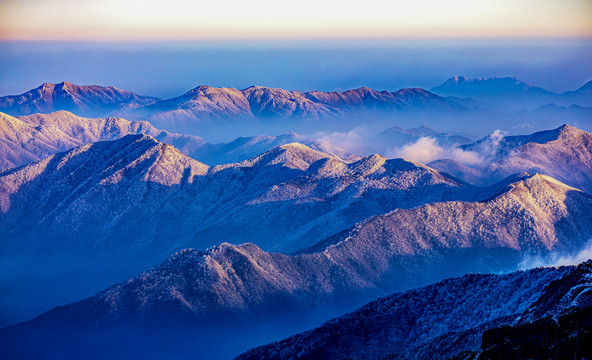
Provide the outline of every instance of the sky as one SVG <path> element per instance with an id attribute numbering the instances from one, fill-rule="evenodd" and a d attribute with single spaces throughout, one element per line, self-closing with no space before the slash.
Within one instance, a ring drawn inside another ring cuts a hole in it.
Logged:
<path id="1" fill-rule="evenodd" d="M 393 91 L 408 87 L 419 87 L 430 89 L 457 75 L 473 77 L 514 76 L 528 83 L 558 92 L 576 89 L 592 79 L 592 43 L 589 39 L 557 40 L 478 40 L 446 40 L 367 41 L 344 41 L 290 42 L 277 40 L 266 42 L 204 42 L 200 41 L 143 43 L 77 42 L 0 42 L 0 95 L 21 94 L 46 82 L 57 83 L 67 81 L 81 85 L 109 85 L 143 94 L 166 98 L 178 96 L 200 85 L 231 87 L 242 89 L 256 85 L 304 91 L 314 90 L 337 91 L 367 86 L 377 90 Z"/>
<path id="2" fill-rule="evenodd" d="M 67 81 L 82 85 L 109 85 L 136 92 L 165 98 L 179 95 L 199 85 L 235 87 L 241 89 L 254 85 L 277 87 L 293 90 L 345 90 L 363 86 L 391 91 L 406 87 L 433 88 L 456 74 L 472 77 L 515 76 L 528 83 L 557 92 L 573 90 L 592 79 L 592 0 L 490 0 L 338 1 L 304 0 L 289 2 L 262 0 L 239 1 L 125 0 L 0 0 L 0 95 L 19 94 L 45 83 Z"/>
<path id="3" fill-rule="evenodd" d="M 521 37 L 579 37 L 592 35 L 592 0 L 449 0 L 389 0 L 341 1 L 302 0 L 291 2 L 272 0 L 233 0 L 217 1 L 169 0 L 165 1 L 145 0 L 0 0 L 0 38 L 16 40 L 160 40 L 218 39 L 363 38 Z"/>

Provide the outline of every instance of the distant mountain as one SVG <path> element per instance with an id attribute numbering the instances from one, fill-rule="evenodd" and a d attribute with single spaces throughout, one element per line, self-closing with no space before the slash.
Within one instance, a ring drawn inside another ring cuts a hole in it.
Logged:
<path id="1" fill-rule="evenodd" d="M 447 108 L 462 108 L 462 106 L 456 103 L 436 95 L 426 90 L 418 88 L 403 89 L 393 92 L 383 91 L 379 92 L 367 87 L 341 92 L 327 92 L 313 91 L 302 94 L 307 98 L 315 102 L 325 104 L 341 110 L 352 109 L 390 109 L 392 110 L 410 108 L 438 107 Z"/>
<path id="2" fill-rule="evenodd" d="M 562 184 L 545 175 L 511 179 L 482 193 L 482 200 L 475 202 L 444 202 L 397 210 L 385 215 L 373 217 L 319 244 L 318 250 L 292 256 L 264 252 L 252 244 L 237 245 L 225 244 L 204 251 L 184 250 L 143 274 L 111 287 L 91 298 L 55 309 L 32 321 L 3 330 L 2 335 L 10 337 L 12 343 L 35 343 L 27 348 L 55 355 L 66 349 L 97 357 L 106 356 L 114 349 L 124 348 L 146 353 L 140 345 L 158 334 L 153 354 L 188 354 L 188 349 L 198 349 L 203 356 L 225 357 L 272 337 L 285 336 L 338 312 L 392 291 L 410 288 L 470 272 L 500 272 L 515 268 L 525 255 L 569 254 L 580 250 L 592 235 L 592 196 Z M 466 290 L 486 283 L 491 277 L 469 276 L 457 281 L 445 282 L 443 288 L 433 287 L 426 292 L 442 298 L 444 303 L 422 298 L 425 290 L 407 293 L 394 298 L 403 300 L 400 321 L 412 324 L 421 314 L 405 311 L 405 307 L 428 302 L 436 310 L 423 314 L 436 316 L 439 312 L 451 331 L 465 331 L 465 324 L 450 315 L 450 305 L 462 304 L 466 308 L 458 310 L 477 327 L 490 321 L 521 312 L 535 299 L 533 294 L 545 284 L 527 275 L 504 288 L 479 288 L 480 295 Z M 420 345 L 432 340 L 406 326 Z M 446 332 L 447 328 L 433 328 L 430 334 L 436 337 Z M 552 278 L 554 270 L 535 270 Z M 469 296 L 463 304 L 453 294 Z M 302 163 L 293 158 L 291 167 L 296 168 Z M 225 339 L 227 346 L 219 346 L 216 339 Z M 480 311 L 477 301 L 483 305 L 489 312 Z M 401 329 L 399 341 L 408 338 Z M 137 337 L 121 337 L 124 332 Z M 420 305 L 416 311 L 429 311 Z M 476 344 L 473 336 L 468 344 Z M 475 310 L 466 314 L 471 305 Z M 512 277 L 500 277 L 504 282 Z"/>
<path id="3" fill-rule="evenodd" d="M 161 101 L 130 112 L 123 111 L 117 115 L 148 119 L 157 126 L 178 131 L 194 132 L 196 128 L 203 129 L 212 124 L 230 124 L 241 122 L 265 121 L 272 118 L 313 121 L 323 119 L 345 118 L 370 111 L 374 112 L 405 111 L 439 111 L 458 112 L 466 109 L 461 105 L 422 89 L 403 89 L 395 92 L 377 91 L 367 88 L 362 88 L 340 92 L 327 92 L 313 91 L 304 93 L 275 88 L 252 86 L 240 91 L 233 88 L 214 88 L 206 86 L 199 86 L 180 97 Z"/>
<path id="4" fill-rule="evenodd" d="M 592 106 L 581 106 L 577 105 L 561 106 L 554 103 L 550 103 L 539 107 L 530 111 L 521 111 L 516 113 L 512 116 L 516 121 L 516 123 L 524 125 L 528 128 L 535 129 L 547 129 L 556 127 L 566 123 L 571 124 L 587 131 L 592 131 L 592 122 L 589 120 L 592 119 Z"/>
<path id="5" fill-rule="evenodd" d="M 568 106 L 574 104 L 582 106 L 592 106 L 592 95 L 590 82 L 583 86 L 578 90 L 557 94 L 539 87 L 530 85 L 514 77 L 472 78 L 461 76 L 456 76 L 449 79 L 442 84 L 431 89 L 435 93 L 444 96 L 450 96 L 462 98 L 472 98 L 482 102 L 488 107 L 492 106 L 499 110 L 504 110 L 514 111 L 526 109 L 533 109 L 537 107 L 551 103 Z"/>
<path id="6" fill-rule="evenodd" d="M 531 173 L 537 173 L 546 174 L 568 184 L 592 193 L 592 133 L 581 130 L 568 125 L 564 125 L 556 129 L 538 132 L 530 135 L 516 136 L 502 136 L 498 134 L 486 137 L 472 144 L 464 145 L 460 148 L 467 151 L 474 151 L 484 157 L 483 162 L 475 166 L 460 165 L 452 160 L 440 160 L 430 163 L 431 166 L 472 183 L 483 185 L 503 178 L 511 174 L 523 171 Z"/>
<path id="7" fill-rule="evenodd" d="M 157 126 L 182 130 L 191 127 L 192 123 L 208 123 L 213 121 L 224 122 L 239 118 L 244 119 L 254 119 L 249 102 L 241 91 L 231 88 L 215 88 L 207 86 L 199 86 L 178 97 L 170 99 L 159 101 L 142 108 L 135 109 L 130 112 L 124 109 L 118 114 L 126 117 L 130 116 L 148 119 Z"/>
<path id="8" fill-rule="evenodd" d="M 592 96 L 589 83 L 574 91 L 557 94 L 526 84 L 515 78 L 472 79 L 463 77 L 455 77 L 433 89 L 435 93 L 419 88 L 402 89 L 394 92 L 378 91 L 365 87 L 339 92 L 327 92 L 315 91 L 303 92 L 257 86 L 240 90 L 232 88 L 199 86 L 180 96 L 164 100 L 140 95 L 110 87 L 90 86 L 78 86 L 66 82 L 59 84 L 45 84 L 24 94 L 0 98 L 0 111 L 13 116 L 68 110 L 79 116 L 102 117 L 121 117 L 131 120 L 147 120 L 157 127 L 170 131 L 195 134 L 222 142 L 260 128 L 259 133 L 286 133 L 292 131 L 311 133 L 322 131 L 344 131 L 365 121 L 370 125 L 393 126 L 392 119 L 396 112 L 398 126 L 412 127 L 419 122 L 438 128 L 442 124 L 462 124 L 467 132 L 475 131 L 476 125 L 466 120 L 480 119 L 479 129 L 509 128 L 515 126 L 533 126 L 535 130 L 557 125 L 557 111 L 561 111 L 566 120 L 586 128 L 587 109 L 592 107 Z M 555 104 L 563 110 L 544 108 L 548 104 Z M 226 138 L 219 134 L 234 134 Z"/>
<path id="9" fill-rule="evenodd" d="M 332 320 L 313 330 L 302 333 L 272 344 L 250 350 L 236 358 L 241 360 L 254 359 L 365 359 L 447 359 L 464 351 L 474 351 L 480 347 L 482 333 L 485 329 L 514 321 L 534 303 L 548 284 L 570 272 L 573 268 L 541 268 L 504 275 L 490 275 L 472 274 L 450 279 L 422 288 L 394 294 L 374 301 L 350 313 Z"/>
<path id="10" fill-rule="evenodd" d="M 574 91 L 569 91 L 562 94 L 565 97 L 569 99 L 574 104 L 585 104 L 591 106 L 590 102 L 592 101 L 592 80 L 585 84 L 581 87 Z"/>
<path id="11" fill-rule="evenodd" d="M 509 97 L 519 95 L 553 95 L 553 93 L 542 88 L 533 86 L 525 83 L 515 77 L 472 78 L 461 76 L 454 76 L 446 81 L 442 84 L 431 89 L 436 93 L 451 96 L 467 97 L 472 98 L 495 96 Z"/>
<path id="12" fill-rule="evenodd" d="M 199 86 L 178 97 L 163 100 L 139 95 L 111 87 L 89 86 L 80 86 L 66 82 L 59 84 L 45 84 L 22 95 L 0 97 L 0 111 L 15 116 L 66 110 L 80 116 L 114 116 L 134 120 L 147 120 L 157 127 L 177 132 L 202 134 L 213 126 L 217 127 L 226 126 L 225 130 L 230 131 L 239 124 L 252 127 L 261 122 L 268 127 L 270 118 L 291 119 L 292 128 L 287 128 L 279 122 L 273 132 L 283 132 L 298 130 L 292 126 L 304 119 L 306 124 L 314 124 L 317 120 L 347 119 L 371 112 L 375 115 L 384 115 L 394 111 L 429 113 L 436 111 L 457 114 L 466 110 L 465 106 L 422 89 L 403 89 L 393 92 L 383 91 L 379 92 L 368 88 L 362 88 L 340 92 L 303 92 L 257 86 L 252 86 L 243 90 L 220 87 Z M 338 120 L 333 126 L 341 124 Z"/>
<path id="13" fill-rule="evenodd" d="M 103 116 L 119 108 L 129 109 L 144 106 L 156 102 L 157 98 L 140 95 L 113 87 L 91 86 L 80 86 L 67 82 L 63 82 L 58 84 L 46 83 L 37 88 L 22 94 L 18 95 L 0 97 L 0 111 L 15 116 L 37 113 L 47 113 L 62 110 L 70 111 L 81 116 Z"/>
<path id="14" fill-rule="evenodd" d="M 320 103 L 312 101 L 304 94 L 300 92 L 256 86 L 253 86 L 241 91 L 251 104 L 251 110 L 256 117 L 285 116 L 319 118 L 326 116 L 336 115 L 339 111 L 335 108 L 332 108 Z"/>
<path id="15" fill-rule="evenodd" d="M 37 114 L 16 118 L 0 112 L 0 170 L 22 165 L 40 160 L 44 157 L 82 145 L 99 141 L 115 140 L 129 134 L 144 134 L 152 136 L 161 141 L 175 146 L 186 154 L 191 154 L 205 144 L 204 140 L 196 136 L 173 134 L 157 129 L 149 123 L 144 121 L 130 121 L 119 118 L 96 118 L 92 119 L 79 117 L 65 111 L 59 111 L 48 114 Z"/>

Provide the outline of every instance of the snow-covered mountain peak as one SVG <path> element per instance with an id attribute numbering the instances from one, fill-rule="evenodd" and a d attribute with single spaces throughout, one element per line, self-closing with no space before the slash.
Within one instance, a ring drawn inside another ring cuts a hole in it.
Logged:
<path id="1" fill-rule="evenodd" d="M 263 154 L 251 159 L 236 164 L 236 166 L 259 166 L 282 165 L 289 168 L 304 170 L 308 169 L 309 166 L 320 159 L 333 156 L 329 154 L 314 150 L 305 145 L 298 143 L 291 143 L 279 146 Z M 234 166 L 232 163 L 228 165 L 222 165 L 225 167 Z"/>
<path id="2" fill-rule="evenodd" d="M 78 115 L 93 116 L 107 114 L 122 106 L 142 106 L 155 102 L 156 98 L 140 95 L 110 86 L 106 87 L 94 85 L 79 86 L 65 81 L 59 84 L 45 83 L 38 87 L 23 94 L 0 97 L 0 110 L 15 115 L 26 115 L 36 113 L 47 113 L 56 110 L 62 110 L 75 111 Z"/>
<path id="3" fill-rule="evenodd" d="M 206 85 L 200 85 L 190 90 L 184 94 L 184 96 L 193 97 L 203 96 L 220 95 L 233 94 L 235 95 L 241 91 L 234 88 L 218 87 L 213 87 Z"/>
<path id="4" fill-rule="evenodd" d="M 376 171 L 380 168 L 386 163 L 387 159 L 379 154 L 372 154 L 374 155 L 367 156 L 351 164 L 349 168 L 350 168 L 351 172 L 359 176 L 366 176 Z"/>
<path id="5" fill-rule="evenodd" d="M 47 177 L 46 182 L 60 182 L 56 179 L 82 177 L 89 186 L 91 183 L 107 185 L 125 181 L 132 183 L 138 180 L 148 181 L 168 186 L 179 184 L 184 181 L 192 182 L 194 176 L 207 174 L 209 167 L 186 156 L 170 145 L 164 144 L 148 135 L 138 135 L 128 135 L 116 141 L 97 142 L 84 145 L 65 152 L 52 155 L 40 162 L 29 164 L 13 172 L 4 173 L 0 180 L 2 189 L 2 198 L 6 197 L 5 203 L 10 203 L 8 196 L 17 191 L 19 187 L 42 175 Z M 50 187 L 46 191 L 56 191 L 59 189 Z"/>
<path id="6" fill-rule="evenodd" d="M 75 85 L 69 82 L 65 81 L 62 82 L 56 85 L 55 88 L 62 91 L 67 92 L 71 89 L 75 89 L 76 87 Z"/>
<path id="7" fill-rule="evenodd" d="M 585 131 L 579 129 L 568 124 L 563 124 L 563 125 L 556 129 L 556 130 L 559 134 L 559 136 L 569 137 L 570 136 L 576 136 L 580 134 L 585 133 Z"/>

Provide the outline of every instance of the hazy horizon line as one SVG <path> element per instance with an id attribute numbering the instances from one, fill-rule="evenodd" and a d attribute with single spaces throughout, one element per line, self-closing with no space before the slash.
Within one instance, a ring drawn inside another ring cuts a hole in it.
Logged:
<path id="1" fill-rule="evenodd" d="M 432 35 L 408 36 L 310 36 L 244 37 L 235 36 L 223 37 L 155 37 L 151 38 L 117 37 L 58 38 L 32 37 L 3 37 L 0 32 L 0 43 L 13 43 L 17 42 L 36 43 L 143 43 L 147 44 L 156 43 L 215 43 L 219 42 L 228 43 L 261 43 L 286 41 L 290 43 L 325 43 L 329 42 L 350 43 L 370 42 L 375 43 L 395 43 L 399 42 L 406 43 L 415 41 L 436 42 L 442 41 L 463 42 L 493 42 L 548 41 L 560 41 L 564 40 L 581 41 L 592 41 L 592 33 L 588 34 L 564 35 L 560 34 L 550 35 L 523 35 L 509 36 L 505 35 L 467 36 L 449 36 L 445 35 L 437 36 Z"/>

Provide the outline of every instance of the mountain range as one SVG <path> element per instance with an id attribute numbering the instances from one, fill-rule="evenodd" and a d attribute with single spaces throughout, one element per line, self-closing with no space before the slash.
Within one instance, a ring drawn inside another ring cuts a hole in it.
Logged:
<path id="1" fill-rule="evenodd" d="M 237 243 L 254 240 L 267 249 L 295 250 L 312 245 L 311 241 L 334 234 L 369 216 L 400 208 L 412 207 L 431 201 L 474 198 L 477 191 L 420 164 L 398 159 L 388 160 L 378 155 L 366 157 L 352 163 L 348 163 L 332 155 L 316 151 L 297 143 L 282 145 L 254 158 L 238 163 L 209 167 L 146 135 L 130 135 L 114 141 L 94 143 L 48 157 L 41 161 L 0 173 L 2 219 L 0 224 L 10 239 L 43 238 L 51 248 L 56 248 L 51 239 L 59 239 L 60 247 L 71 248 L 83 238 L 87 247 L 94 242 L 93 251 L 110 248 L 111 243 L 121 250 L 129 246 L 137 251 L 129 235 L 141 232 L 133 237 L 147 249 L 166 233 L 175 243 L 167 242 L 168 250 L 182 244 L 203 247 L 214 245 L 221 236 L 231 238 Z M 162 216 L 162 209 L 185 216 L 171 219 Z M 154 233 L 142 225 L 147 219 L 153 219 Z M 267 219 L 254 223 L 253 218 Z"/>
<path id="2" fill-rule="evenodd" d="M 242 162 L 210 167 L 147 135 L 129 135 L 117 140 L 93 143 L 17 168 L 7 169 L 0 173 L 0 230 L 6 235 L 1 245 L 5 260 L 24 257 L 20 262 L 37 261 L 51 252 L 59 263 L 66 257 L 92 272 L 125 264 L 126 269 L 115 269 L 104 285 L 135 273 L 185 247 L 205 248 L 226 241 L 236 244 L 252 242 L 264 249 L 286 253 L 314 253 L 348 237 L 366 239 L 361 242 L 396 242 L 400 248 L 415 254 L 413 242 L 418 239 L 427 247 L 434 238 L 455 239 L 455 246 L 481 239 L 486 248 L 488 239 L 510 241 L 515 249 L 521 249 L 520 239 L 531 238 L 538 245 L 528 251 L 575 251 L 589 235 L 581 220 L 585 218 L 587 202 L 577 191 L 559 186 L 549 177 L 511 176 L 504 181 L 502 172 L 495 178 L 481 176 L 483 170 L 472 168 L 483 187 L 477 187 L 418 163 L 397 159 L 389 160 L 377 155 L 344 159 L 297 143 L 282 145 Z M 513 161 L 505 174 L 528 171 L 551 175 L 584 190 L 589 190 L 590 134 L 568 126 L 554 130 L 521 137 L 486 138 L 463 147 L 463 151 L 487 154 L 496 159 L 521 154 L 530 161 Z M 178 142 L 194 153 L 217 146 L 204 144 L 200 138 L 170 134 L 156 129 L 145 123 L 114 119 L 83 119 L 65 112 L 16 118 L 4 116 L 8 130 L 17 125 L 31 132 L 31 139 L 42 139 L 46 133 L 45 147 L 31 147 L 35 142 L 21 136 L 26 131 L 17 131 L 22 141 L 6 142 L 12 148 L 25 147 L 25 153 L 34 153 L 32 149 L 55 151 L 59 147 L 136 132 L 151 132 L 172 143 Z M 261 150 L 298 136 L 244 138 L 220 147 L 218 153 L 239 156 L 243 150 Z M 470 174 L 465 165 L 443 160 L 431 165 L 462 178 Z M 518 195 L 523 187 L 533 187 L 550 196 L 550 200 L 524 201 L 533 197 Z M 26 267 L 15 265 L 6 269 L 37 282 L 38 273 Z M 487 200 L 493 196 L 506 205 L 500 210 Z M 125 258 L 133 253 L 134 261 L 113 262 L 112 257 Z M 575 245 L 562 248 L 563 240 L 570 236 Z M 545 201 L 558 205 L 550 208 L 537 204 Z M 55 141 L 67 133 L 71 142 Z M 3 288 L 13 287 L 10 279 L 4 279 Z M 367 238 L 377 234 L 391 234 L 386 238 Z M 517 188 L 512 192 L 504 192 L 508 184 Z M 463 167 L 455 173 L 452 165 Z M 58 271 L 53 281 L 64 275 Z M 45 266 L 60 269 L 50 262 Z"/>
<path id="3" fill-rule="evenodd" d="M 227 133 L 234 132 L 238 129 L 243 132 L 256 128 L 274 132 L 297 131 L 311 132 L 333 128 L 341 128 L 357 122 L 360 118 L 371 117 L 378 119 L 388 118 L 389 114 L 396 113 L 401 115 L 419 113 L 426 115 L 438 112 L 445 114 L 456 114 L 464 112 L 465 108 L 461 105 L 422 89 L 404 89 L 393 92 L 373 90 L 367 87 L 341 92 L 303 92 L 257 86 L 252 86 L 243 90 L 231 88 L 216 88 L 202 85 L 178 97 L 156 102 L 150 105 L 130 111 L 117 112 L 116 115 L 134 119 L 148 120 L 156 126 L 168 130 L 185 133 L 194 133 L 211 137 L 218 136 L 221 129 Z"/>
<path id="4" fill-rule="evenodd" d="M 106 115 L 113 111 L 121 111 L 136 110 L 153 114 L 163 121 L 172 121 L 176 119 L 193 118 L 206 120 L 211 116 L 226 118 L 233 116 L 254 117 L 262 117 L 278 115 L 283 116 L 319 117 L 336 114 L 343 110 L 356 108 L 377 109 L 383 108 L 398 109 L 425 106 L 448 108 L 461 106 L 420 88 L 404 89 L 395 92 L 377 91 L 366 87 L 342 92 L 323 92 L 317 91 L 303 92 L 257 86 L 252 86 L 243 90 L 222 87 L 218 88 L 201 85 L 178 97 L 164 100 L 140 95 L 112 87 L 103 87 L 95 85 L 83 86 L 63 82 L 58 84 L 46 83 L 37 88 L 20 95 L 5 96 L 0 99 L 0 110 L 15 116 L 64 110 L 83 115 Z"/>
<path id="5" fill-rule="evenodd" d="M 511 135 L 499 130 L 479 140 L 471 128 L 506 126 L 514 134 L 574 119 L 588 127 L 590 85 L 560 95 L 524 83 L 515 78 L 470 79 L 457 76 L 431 91 L 415 88 L 389 92 L 362 88 L 340 92 L 303 92 L 255 86 L 243 90 L 200 86 L 178 97 L 163 100 L 109 87 L 47 84 L 21 95 L 0 98 L 0 147 L 0 273 L 0 327 L 0 349 L 1 358 L 157 358 L 170 357 L 241 358 L 337 358 L 416 359 L 558 358 L 590 351 L 590 284 L 592 261 L 576 267 L 553 267 L 514 272 L 533 264 L 553 264 L 589 256 L 592 222 L 592 133 L 567 125 L 526 135 Z M 383 157 L 416 152 L 423 153 L 430 163 Z M 203 140 L 213 133 L 226 135 L 226 142 L 214 143 Z M 305 135 L 277 130 L 309 129 Z M 178 130 L 200 135 L 181 135 Z"/>
<path id="6" fill-rule="evenodd" d="M 103 286 L 135 273 L 187 246 L 203 248 L 227 241 L 235 243 L 254 242 L 266 249 L 289 252 L 313 245 L 317 241 L 343 230 L 372 215 L 383 213 L 398 207 L 411 207 L 430 201 L 473 198 L 475 194 L 462 190 L 465 186 L 422 165 L 402 160 L 387 160 L 377 154 L 351 163 L 296 143 L 280 146 L 254 158 L 238 163 L 210 167 L 186 156 L 174 148 L 146 135 L 128 135 L 118 140 L 90 143 L 69 151 L 52 155 L 38 162 L 0 172 L 0 227 L 5 234 L 0 243 L 5 271 L 20 275 L 2 279 L 0 286 L 11 294 L 3 299 L 31 298 L 20 292 L 35 291 L 43 284 L 49 293 L 61 295 L 54 301 L 48 295 L 46 306 L 73 299 L 100 289 L 94 285 L 90 290 L 81 285 L 100 284 L 97 277 L 105 276 Z M 65 291 L 53 291 L 49 285 L 64 286 L 67 272 L 79 286 L 67 286 L 73 297 Z M 41 277 L 37 267 L 53 269 Z M 34 283 L 27 287 L 21 287 L 25 279 Z M 18 301 L 28 315 L 26 302 Z M 1 314 L 10 317 L 19 313 Z M 90 276 L 97 281 L 87 281 Z"/>
<path id="7" fill-rule="evenodd" d="M 588 120 L 591 105 L 589 84 L 570 92 L 557 94 L 526 84 L 515 78 L 470 79 L 463 77 L 455 77 L 430 91 L 419 88 L 402 89 L 394 92 L 378 91 L 365 87 L 339 92 L 308 91 L 304 92 L 257 86 L 252 86 L 243 90 L 221 87 L 199 86 L 180 96 L 167 99 L 139 95 L 112 87 L 80 86 L 65 82 L 58 84 L 47 83 L 24 94 L 0 97 L 0 111 L 16 116 L 67 110 L 79 116 L 94 117 L 113 117 L 148 121 L 153 125 L 171 132 L 199 135 L 217 141 L 228 141 L 239 136 L 296 131 L 307 133 L 322 131 L 344 131 L 363 122 L 369 125 L 379 125 L 384 129 L 393 125 L 415 127 L 419 121 L 439 129 L 447 123 L 449 132 L 462 127 L 469 132 L 492 131 L 496 128 L 516 129 L 526 126 L 536 130 L 570 122 L 589 130 Z M 562 121 L 558 123 L 557 112 L 561 112 Z M 221 134 L 234 134 L 230 138 Z"/>
<path id="8" fill-rule="evenodd" d="M 42 233 L 48 247 L 58 249 L 53 242 L 59 239 L 60 249 L 75 249 L 83 238 L 87 248 L 96 251 L 138 251 L 136 243 L 149 253 L 168 252 L 183 246 L 209 247 L 218 243 L 220 237 L 232 239 L 233 243 L 254 242 L 265 249 L 286 252 L 300 251 L 336 234 L 371 216 L 385 214 L 396 209 L 407 209 L 428 203 L 451 201 L 481 201 L 503 185 L 480 188 L 461 182 L 418 163 L 372 155 L 349 163 L 333 155 L 314 150 L 297 143 L 282 145 L 254 158 L 237 163 L 209 167 L 148 136 L 136 135 L 109 142 L 98 142 L 48 157 L 41 161 L 0 173 L 1 229 L 12 240 L 3 245 L 19 242 L 19 248 L 30 243 L 24 239 L 36 239 Z M 585 190 L 589 189 L 591 134 L 565 125 L 558 129 L 528 136 L 504 138 L 493 156 L 497 158 L 512 154 L 510 160 L 492 162 L 491 168 L 499 169 L 497 177 L 524 171 L 547 174 Z M 487 139 L 465 146 L 466 152 L 493 140 Z M 184 213 L 183 217 L 165 218 L 162 209 L 172 213 Z M 153 231 L 140 225 L 150 218 Z M 163 236 L 175 240 L 156 245 Z M 576 160 L 581 162 L 576 171 L 570 169 Z M 443 160 L 435 163 L 445 170 L 443 165 L 451 162 Z M 143 214 L 140 223 L 134 224 L 139 213 Z M 266 221 L 253 222 L 255 217 Z"/>

